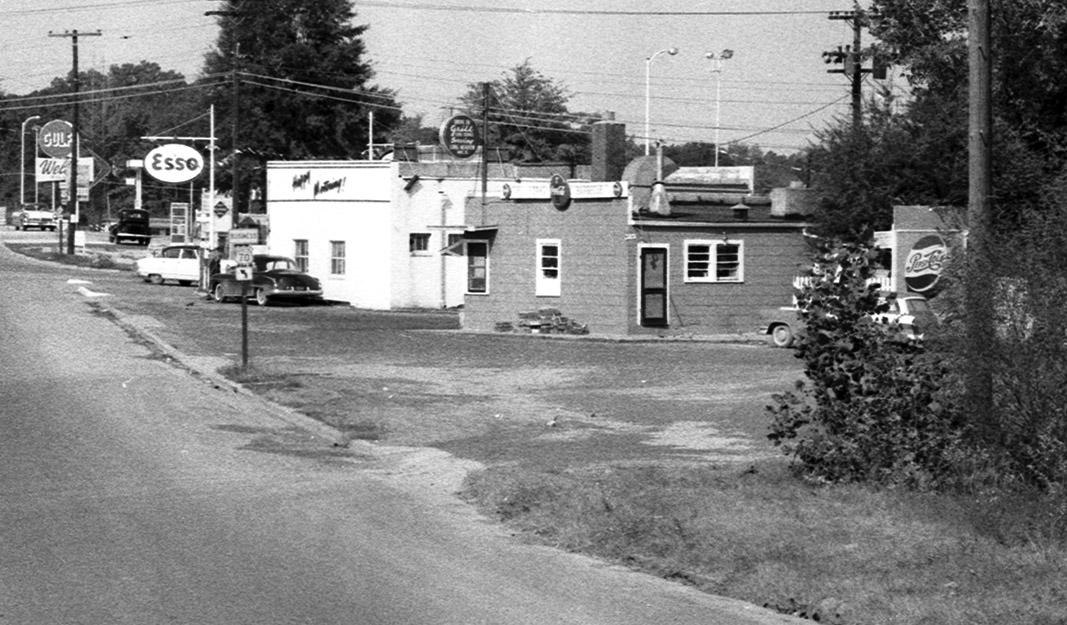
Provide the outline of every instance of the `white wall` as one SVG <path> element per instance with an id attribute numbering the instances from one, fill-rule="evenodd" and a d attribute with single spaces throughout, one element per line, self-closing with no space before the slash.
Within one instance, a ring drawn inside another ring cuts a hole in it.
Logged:
<path id="1" fill-rule="evenodd" d="M 267 210 L 270 221 L 269 249 L 272 253 L 293 256 L 296 238 L 309 241 L 309 273 L 322 281 L 326 299 L 348 302 L 357 308 L 388 309 L 391 305 L 392 277 L 388 269 L 393 252 L 391 192 L 392 167 L 386 162 L 314 161 L 310 162 L 268 162 L 267 189 Z M 346 270 L 344 275 L 331 275 L 330 241 L 344 241 L 346 250 Z"/>

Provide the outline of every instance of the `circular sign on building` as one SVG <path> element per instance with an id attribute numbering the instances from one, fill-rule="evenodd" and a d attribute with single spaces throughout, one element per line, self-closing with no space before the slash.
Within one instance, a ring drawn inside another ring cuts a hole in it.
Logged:
<path id="1" fill-rule="evenodd" d="M 204 158 L 195 148 L 182 144 L 167 144 L 157 147 L 150 151 L 144 158 L 144 170 L 157 181 L 172 183 L 182 183 L 192 180 L 202 173 L 204 166 Z"/>
<path id="2" fill-rule="evenodd" d="M 56 119 L 48 122 L 39 129 L 37 141 L 39 149 L 51 158 L 70 158 L 72 150 L 73 127 L 68 121 Z"/>
<path id="3" fill-rule="evenodd" d="M 909 290 L 929 297 L 936 293 L 938 283 L 945 263 L 948 257 L 948 248 L 944 240 L 939 235 L 928 235 L 922 237 L 914 244 L 909 252 L 905 262 L 904 273 L 905 284 Z"/>
<path id="4" fill-rule="evenodd" d="M 464 115 L 458 115 L 448 118 L 441 126 L 439 132 L 440 142 L 445 149 L 456 158 L 469 158 L 475 154 L 480 141 L 477 125 L 471 117 Z"/>
<path id="5" fill-rule="evenodd" d="M 560 174 L 555 174 L 550 179 L 550 194 L 552 205 L 558 210 L 562 211 L 567 209 L 571 203 L 571 191 L 568 182 Z"/>

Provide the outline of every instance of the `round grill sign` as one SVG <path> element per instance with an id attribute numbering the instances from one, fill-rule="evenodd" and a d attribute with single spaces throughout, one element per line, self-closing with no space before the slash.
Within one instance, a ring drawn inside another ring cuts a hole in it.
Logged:
<path id="1" fill-rule="evenodd" d="M 477 127 L 475 122 L 471 117 L 464 115 L 457 115 L 448 119 L 441 125 L 439 133 L 442 146 L 456 158 L 469 158 L 475 154 L 480 141 Z"/>
<path id="2" fill-rule="evenodd" d="M 180 183 L 189 181 L 201 174 L 204 166 L 204 160 L 201 154 L 195 149 L 189 146 L 181 144 L 166 144 L 153 149 L 144 157 L 144 167 L 146 172 L 158 181 L 172 183 Z"/>
<path id="3" fill-rule="evenodd" d="M 38 148 L 51 158 L 69 158 L 72 152 L 73 126 L 65 120 L 52 120 L 43 125 L 38 134 Z"/>
<path id="4" fill-rule="evenodd" d="M 920 238 L 913 246 L 906 259 L 904 270 L 905 283 L 908 289 L 914 292 L 929 296 L 934 294 L 945 263 L 947 259 L 948 249 L 943 239 L 936 235 L 929 235 Z"/>

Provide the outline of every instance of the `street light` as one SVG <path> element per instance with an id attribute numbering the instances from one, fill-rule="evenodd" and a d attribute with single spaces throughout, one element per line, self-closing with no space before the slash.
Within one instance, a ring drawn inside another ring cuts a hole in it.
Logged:
<path id="1" fill-rule="evenodd" d="M 30 122 L 41 119 L 39 115 L 33 115 L 22 122 L 20 138 L 20 202 L 22 206 L 26 203 L 25 198 L 25 141 L 26 127 Z"/>
<path id="2" fill-rule="evenodd" d="M 645 154 L 647 157 L 650 153 L 650 74 L 651 64 L 654 58 L 663 53 L 666 53 L 672 56 L 678 54 L 678 48 L 673 47 L 660 50 L 646 58 L 645 95 Z"/>
<path id="3" fill-rule="evenodd" d="M 716 102 L 715 125 L 715 134 L 714 143 L 715 147 L 714 164 L 715 168 L 719 166 L 720 136 L 721 85 L 722 62 L 733 57 L 733 51 L 729 49 L 725 49 L 717 55 L 712 52 L 706 53 L 706 57 L 715 63 L 713 71 L 716 77 Z"/>

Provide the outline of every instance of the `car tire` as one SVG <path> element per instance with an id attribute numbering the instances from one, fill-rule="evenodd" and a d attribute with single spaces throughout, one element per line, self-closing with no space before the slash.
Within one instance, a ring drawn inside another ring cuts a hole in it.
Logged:
<path id="1" fill-rule="evenodd" d="M 165 282 L 161 275 L 157 274 L 151 274 L 148 277 L 148 281 L 152 284 L 157 285 L 161 285 Z"/>
<path id="2" fill-rule="evenodd" d="M 269 305 L 269 298 L 263 289 L 259 288 L 254 290 L 254 296 L 256 304 L 260 306 L 265 306 Z"/>
<path id="3" fill-rule="evenodd" d="M 783 348 L 787 348 L 792 346 L 795 340 L 795 336 L 791 327 L 787 324 L 775 324 L 770 330 L 771 343 L 776 347 Z"/>
<path id="4" fill-rule="evenodd" d="M 212 294 L 214 301 L 220 303 L 224 303 L 227 299 L 224 294 L 224 287 L 222 283 L 217 283 L 212 290 Z"/>

